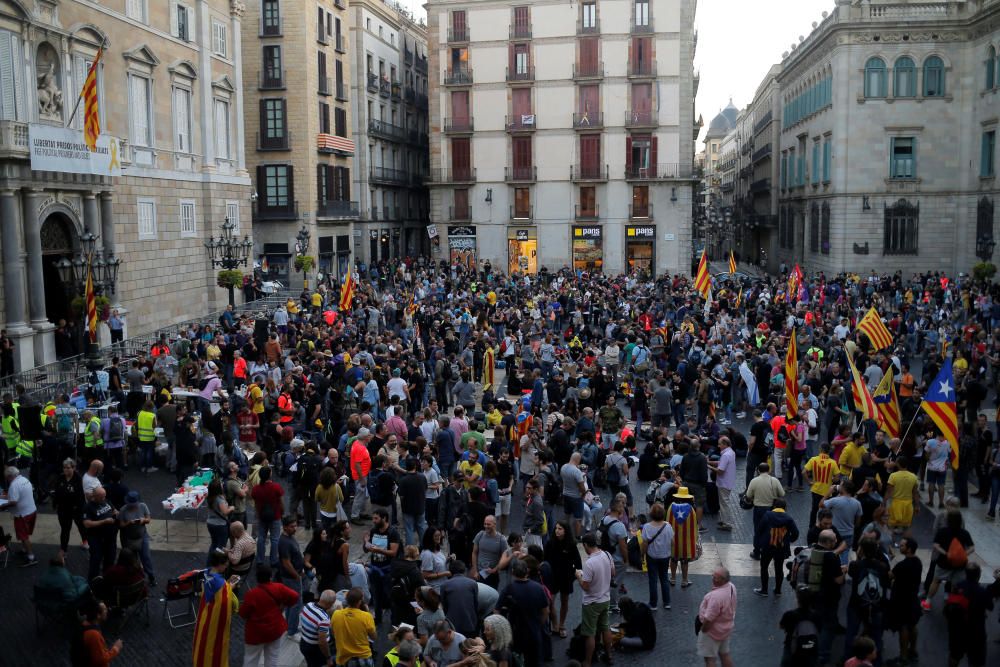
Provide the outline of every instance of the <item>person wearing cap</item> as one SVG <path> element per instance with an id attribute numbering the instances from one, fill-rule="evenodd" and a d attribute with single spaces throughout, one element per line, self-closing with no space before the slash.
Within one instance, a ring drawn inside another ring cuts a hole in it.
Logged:
<path id="1" fill-rule="evenodd" d="M 667 520 L 673 531 L 674 538 L 672 543 L 670 583 L 676 583 L 677 565 L 681 564 L 682 582 L 682 588 L 690 587 L 691 583 L 688 577 L 688 564 L 697 557 L 698 532 L 698 517 L 693 505 L 695 498 L 690 492 L 688 488 L 681 486 L 674 495 L 674 500 L 667 509 Z"/>
<path id="2" fill-rule="evenodd" d="M 117 517 L 119 528 L 120 540 L 123 548 L 128 549 L 139 555 L 142 566 L 151 586 L 156 587 L 156 579 L 151 558 L 150 541 L 147 526 L 151 521 L 151 514 L 147 505 L 140 500 L 140 494 L 136 491 L 130 491 L 125 498 L 125 503 L 120 510 Z"/>
<path id="3" fill-rule="evenodd" d="M 210 403 L 216 396 L 223 397 L 222 392 L 222 382 L 218 376 L 218 365 L 213 361 L 209 361 L 206 366 L 207 373 L 202 381 L 204 384 L 199 390 L 198 404 L 200 412 L 205 415 L 210 415 Z"/>

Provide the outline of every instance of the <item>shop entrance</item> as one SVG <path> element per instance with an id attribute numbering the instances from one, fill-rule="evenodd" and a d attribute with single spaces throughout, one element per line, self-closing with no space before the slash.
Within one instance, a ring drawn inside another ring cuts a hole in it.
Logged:
<path id="1" fill-rule="evenodd" d="M 626 226 L 626 270 L 630 273 L 643 273 L 651 277 L 654 275 L 655 246 L 655 226 L 649 225 Z"/>
<path id="2" fill-rule="evenodd" d="M 537 274 L 538 264 L 537 254 L 538 250 L 537 233 L 534 228 L 513 228 L 508 230 L 508 273 Z"/>

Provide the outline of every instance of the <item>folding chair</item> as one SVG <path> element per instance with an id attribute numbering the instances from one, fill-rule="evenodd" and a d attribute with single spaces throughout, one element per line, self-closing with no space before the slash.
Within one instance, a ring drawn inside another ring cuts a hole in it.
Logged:
<path id="1" fill-rule="evenodd" d="M 198 570 L 183 574 L 176 578 L 170 579 L 167 583 L 165 597 L 161 599 L 163 603 L 163 618 L 167 620 L 171 628 L 177 629 L 194 625 L 197 619 L 197 609 L 195 601 L 196 596 L 201 592 L 203 583 L 202 571 Z M 185 609 L 181 612 L 175 613 L 170 610 L 170 602 L 185 601 Z M 192 620 L 182 623 L 174 623 L 178 619 L 185 619 L 189 618 Z"/>

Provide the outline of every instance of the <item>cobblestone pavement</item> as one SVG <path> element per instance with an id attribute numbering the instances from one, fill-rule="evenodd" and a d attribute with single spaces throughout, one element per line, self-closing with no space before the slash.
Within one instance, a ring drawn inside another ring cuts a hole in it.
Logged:
<path id="1" fill-rule="evenodd" d="M 693 587 L 672 589 L 672 611 L 656 611 L 660 631 L 655 651 L 628 657 L 634 665 L 657 665 L 666 660 L 675 665 L 700 665 L 696 655 L 693 622 L 701 598 L 710 587 L 710 572 L 719 564 L 729 567 L 740 596 L 736 626 L 731 645 L 737 664 L 779 665 L 783 636 L 777 626 L 781 613 L 794 605 L 794 596 L 787 593 L 780 599 L 759 599 L 750 592 L 757 583 L 758 563 L 748 557 L 752 535 L 751 514 L 734 507 L 733 532 L 716 531 L 714 517 L 705 518 L 710 531 L 703 535 L 704 557 L 692 566 Z M 0 665 L 68 665 L 68 627 L 48 626 L 37 635 L 31 599 L 33 585 L 58 547 L 55 533 L 38 536 L 37 553 L 43 564 L 27 570 L 18 569 L 19 559 L 12 557 L 8 567 L 0 571 L 0 635 L 4 639 L 0 652 Z M 153 667 L 190 665 L 192 628 L 170 629 L 163 617 L 162 591 L 155 591 L 149 600 L 150 622 L 148 628 L 140 617 L 132 620 L 123 630 L 108 628 L 109 640 L 120 636 L 124 641 L 124 652 L 114 665 Z M 170 526 L 171 541 L 166 543 L 155 521 L 154 564 L 161 584 L 170 576 L 203 566 L 208 540 L 204 527 L 196 537 L 194 520 L 182 521 L 175 515 Z M 940 595 L 934 611 L 921 620 L 919 646 L 922 665 L 945 665 L 946 630 L 940 610 Z M 170 493 L 171 476 L 163 471 L 146 476 L 132 470 L 125 482 L 140 491 L 158 519 L 166 518 L 158 501 Z M 809 492 L 789 494 L 790 512 L 804 532 L 809 508 Z M 977 507 L 967 513 L 976 541 L 996 539 L 996 527 L 974 517 L 983 513 Z M 631 571 L 624 576 L 628 592 L 638 600 L 647 600 L 647 582 L 644 574 Z M 237 616 L 232 626 L 231 665 L 242 664 L 243 622 Z M 921 512 L 913 529 L 921 544 L 930 545 L 931 512 Z M 995 613 L 988 623 L 990 638 L 990 664 L 998 664 L 1000 633 Z M 78 575 L 86 572 L 87 553 L 72 545 L 67 565 Z M 282 667 L 297 667 L 302 663 L 296 644 L 286 641 L 280 661 Z M 554 665 L 564 664 L 567 640 L 553 638 Z M 569 628 L 578 624 L 580 599 L 578 591 L 570 598 Z M 645 508 L 646 483 L 632 482 L 639 511 Z M 998 564 L 1000 553 L 993 547 L 979 550 L 986 563 Z M 897 654 L 895 635 L 886 633 L 885 656 L 891 658 Z M 390 630 L 387 621 L 380 626 L 379 656 L 389 647 L 384 635 Z M 352 554 L 359 559 L 363 531 L 356 531 Z M 519 528 L 522 510 L 516 504 L 510 526 Z M 6 530 L 10 530 L 10 517 L 5 512 L 0 519 Z M 40 526 L 55 519 L 51 515 L 40 517 Z M 746 433 L 749 424 L 741 422 L 736 425 Z M 309 535 L 300 530 L 299 538 L 303 543 Z M 742 489 L 742 471 L 738 481 Z"/>

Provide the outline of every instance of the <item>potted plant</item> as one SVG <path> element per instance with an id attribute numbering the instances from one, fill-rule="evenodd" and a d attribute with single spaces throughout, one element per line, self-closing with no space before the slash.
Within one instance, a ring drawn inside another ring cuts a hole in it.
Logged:
<path id="1" fill-rule="evenodd" d="M 235 288 L 242 287 L 243 281 L 243 275 L 241 271 L 237 270 L 221 270 L 217 275 L 217 286 L 224 288 Z"/>
<path id="2" fill-rule="evenodd" d="M 986 282 L 991 280 L 996 273 L 997 269 L 995 265 L 989 262 L 979 262 L 973 266 L 972 272 L 974 279 L 978 282 Z"/>
<path id="3" fill-rule="evenodd" d="M 306 255 L 299 255 L 295 257 L 294 266 L 297 272 L 303 272 L 308 273 L 315 265 L 315 261 L 313 257 Z"/>

